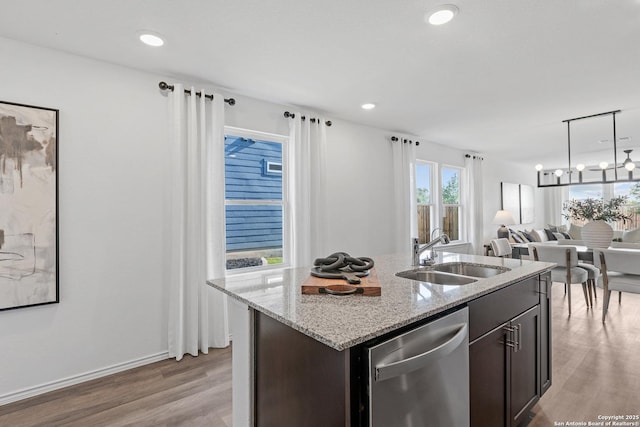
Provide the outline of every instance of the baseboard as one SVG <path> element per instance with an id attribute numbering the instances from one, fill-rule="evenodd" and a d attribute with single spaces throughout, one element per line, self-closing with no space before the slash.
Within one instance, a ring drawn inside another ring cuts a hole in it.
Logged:
<path id="1" fill-rule="evenodd" d="M 102 368 L 92 371 L 72 376 L 43 384 L 27 388 L 6 394 L 0 396 L 0 406 L 39 395 L 45 393 L 66 387 L 106 376 L 156 362 L 169 359 L 168 351 L 164 351 L 159 353 Z"/>

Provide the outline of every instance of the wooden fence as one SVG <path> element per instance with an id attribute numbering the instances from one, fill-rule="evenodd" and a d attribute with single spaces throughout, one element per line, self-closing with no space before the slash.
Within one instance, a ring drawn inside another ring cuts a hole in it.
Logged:
<path id="1" fill-rule="evenodd" d="M 459 240 L 459 208 L 456 206 L 445 207 L 445 215 L 442 219 L 442 232 L 447 234 L 451 240 Z M 417 209 L 418 227 L 418 236 L 420 244 L 427 243 L 430 239 L 431 222 L 430 207 L 429 205 L 418 205 Z"/>

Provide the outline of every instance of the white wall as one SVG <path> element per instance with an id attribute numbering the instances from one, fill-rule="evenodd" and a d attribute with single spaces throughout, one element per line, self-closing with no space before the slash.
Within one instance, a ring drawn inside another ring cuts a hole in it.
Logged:
<path id="1" fill-rule="evenodd" d="M 24 389 L 143 358 L 166 357 L 166 300 L 162 269 L 166 196 L 163 183 L 167 162 L 166 102 L 157 90 L 158 77 L 0 38 L 0 100 L 59 109 L 59 219 L 60 303 L 0 312 L 0 399 Z"/>
<path id="2" fill-rule="evenodd" d="M 167 346 L 165 269 L 168 262 L 168 241 L 165 235 L 168 213 L 169 148 L 166 101 L 157 88 L 158 81 L 171 79 L 11 41 L 0 38 L 0 88 L 1 100 L 60 109 L 59 173 L 60 269 L 60 304 L 0 312 L 0 401 L 21 395 L 20 391 L 90 372 L 99 372 L 115 365 L 166 357 Z M 327 131 L 328 156 L 327 185 L 329 193 L 326 209 L 329 227 L 328 251 L 347 251 L 360 257 L 392 252 L 394 247 L 393 175 L 390 136 L 402 134 L 358 125 L 328 116 L 334 123 Z M 284 135 L 288 134 L 288 120 L 283 117 L 284 110 L 296 111 L 295 107 L 280 105 L 232 94 L 224 94 L 237 98 L 237 105 L 226 108 L 226 125 Z M 463 165 L 463 151 L 422 141 L 417 151 L 419 158 L 457 166 Z M 497 207 L 487 202 L 484 221 L 490 221 Z M 486 182 L 485 192 L 492 194 L 494 183 Z M 497 183 L 504 177 L 489 173 L 489 178 Z M 514 177 L 504 176 L 505 181 L 521 182 Z"/>
<path id="3" fill-rule="evenodd" d="M 519 230 L 524 229 L 541 228 L 544 223 L 544 200 L 542 189 L 537 188 L 537 177 L 536 172 L 532 165 L 514 163 L 501 158 L 495 155 L 485 155 L 483 163 L 483 183 L 484 203 L 483 207 L 484 223 L 484 240 L 486 244 L 492 239 L 497 238 L 497 230 L 500 226 L 491 223 L 497 211 L 501 206 L 501 182 L 531 185 L 534 189 L 535 204 L 534 223 L 513 225 L 512 228 Z"/>

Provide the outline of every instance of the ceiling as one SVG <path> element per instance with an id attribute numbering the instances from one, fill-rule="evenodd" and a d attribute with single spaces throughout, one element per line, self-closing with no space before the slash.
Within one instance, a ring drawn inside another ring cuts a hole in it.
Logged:
<path id="1" fill-rule="evenodd" d="M 498 152 L 515 161 L 535 164 L 548 156 L 566 158 L 566 125 L 562 120 L 621 108 L 618 136 L 629 137 L 626 145 L 640 144 L 640 0 L 547 0 L 525 1 L 501 0 L 444 0 L 457 5 L 461 12 L 447 25 L 433 26 L 424 23 L 423 14 L 442 2 L 427 0 L 327 0 L 312 2 L 301 0 L 3 0 L 0 18 L 0 36 L 170 76 L 186 82 L 202 82 L 243 95 L 314 109 L 331 117 L 410 134 L 450 146 L 487 153 Z M 162 48 L 150 48 L 137 41 L 137 31 L 145 29 L 162 34 L 167 42 Z M 378 104 L 376 109 L 364 112 L 359 106 L 366 101 Z"/>

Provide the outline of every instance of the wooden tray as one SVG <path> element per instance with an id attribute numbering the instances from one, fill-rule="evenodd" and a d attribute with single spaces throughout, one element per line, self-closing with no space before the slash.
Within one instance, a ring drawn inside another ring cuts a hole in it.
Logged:
<path id="1" fill-rule="evenodd" d="M 302 294 L 312 295 L 325 294 L 352 295 L 381 296 L 381 287 L 376 274 L 375 268 L 371 268 L 369 276 L 363 277 L 360 284 L 348 284 L 346 280 L 342 279 L 326 279 L 313 276 L 309 276 L 302 285 Z"/>

